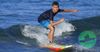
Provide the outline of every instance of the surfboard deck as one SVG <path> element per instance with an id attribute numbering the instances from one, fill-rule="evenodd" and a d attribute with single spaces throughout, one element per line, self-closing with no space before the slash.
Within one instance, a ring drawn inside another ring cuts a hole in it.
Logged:
<path id="1" fill-rule="evenodd" d="M 56 44 L 52 45 L 46 45 L 41 47 L 47 48 L 54 52 L 64 51 L 62 50 L 66 49 L 71 48 L 74 46 L 72 45 L 59 45 Z"/>

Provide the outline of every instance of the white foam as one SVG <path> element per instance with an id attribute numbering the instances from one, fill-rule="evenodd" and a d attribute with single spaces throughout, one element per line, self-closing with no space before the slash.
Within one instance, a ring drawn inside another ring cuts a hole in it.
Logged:
<path id="1" fill-rule="evenodd" d="M 22 34 L 26 37 L 28 37 L 32 39 L 35 38 L 39 44 L 39 45 L 48 44 L 49 40 L 48 42 L 48 36 L 47 35 L 49 31 L 49 29 L 47 30 L 48 29 L 41 27 L 43 26 L 37 26 L 25 25 L 23 29 L 22 30 Z M 62 34 L 62 32 L 68 32 L 75 31 L 74 27 L 71 23 L 65 22 L 62 23 L 55 27 L 55 31 L 54 36 L 61 36 Z"/>
<path id="2" fill-rule="evenodd" d="M 63 21 L 65 22 L 63 22 L 56 27 L 55 32 L 55 36 L 61 36 L 63 32 L 70 32 L 75 31 L 75 27 L 70 23 Z"/>
<path id="3" fill-rule="evenodd" d="M 24 42 L 16 40 L 17 43 L 29 46 L 31 45 L 26 42 Z"/>
<path id="4" fill-rule="evenodd" d="M 22 28 L 22 34 L 26 37 L 28 37 L 32 39 L 35 38 L 39 44 L 44 45 L 42 44 L 47 44 L 48 43 L 48 39 L 46 34 L 45 36 L 45 28 L 41 27 L 41 28 L 38 26 L 34 26 L 26 25 L 25 25 L 23 30 Z M 43 28 L 43 29 L 42 30 L 42 28 Z M 43 32 L 42 33 L 42 31 L 43 31 Z"/>

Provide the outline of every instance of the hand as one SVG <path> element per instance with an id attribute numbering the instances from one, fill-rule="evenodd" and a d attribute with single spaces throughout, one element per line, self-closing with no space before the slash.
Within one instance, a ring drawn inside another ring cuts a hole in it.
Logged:
<path id="1" fill-rule="evenodd" d="M 73 10 L 73 12 L 78 12 L 80 10 Z"/>
<path id="2" fill-rule="evenodd" d="M 53 24 L 54 27 L 63 22 L 64 20 L 64 18 L 61 18 L 60 20 L 54 23 Z"/>
<path id="3" fill-rule="evenodd" d="M 60 22 L 63 22 L 64 20 L 64 18 L 62 18 L 61 17 Z"/>

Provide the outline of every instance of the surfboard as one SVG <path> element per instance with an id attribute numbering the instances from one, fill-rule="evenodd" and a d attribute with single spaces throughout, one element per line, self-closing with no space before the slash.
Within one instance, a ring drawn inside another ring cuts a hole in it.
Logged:
<path id="1" fill-rule="evenodd" d="M 56 44 L 52 45 L 47 45 L 42 47 L 47 48 L 54 52 L 59 52 L 64 50 L 65 49 L 72 48 L 74 46 L 72 45 L 59 45 Z"/>

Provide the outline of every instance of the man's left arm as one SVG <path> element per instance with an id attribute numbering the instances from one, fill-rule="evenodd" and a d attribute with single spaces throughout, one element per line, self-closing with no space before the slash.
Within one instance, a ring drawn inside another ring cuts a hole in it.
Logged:
<path id="1" fill-rule="evenodd" d="M 76 10 L 64 9 L 63 12 L 78 12 L 80 10 Z"/>

